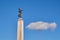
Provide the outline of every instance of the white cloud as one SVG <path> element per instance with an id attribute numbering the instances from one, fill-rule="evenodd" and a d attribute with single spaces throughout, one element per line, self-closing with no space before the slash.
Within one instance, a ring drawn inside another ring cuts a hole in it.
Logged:
<path id="1" fill-rule="evenodd" d="M 41 21 L 37 22 L 33 22 L 31 23 L 26 27 L 29 29 L 40 30 L 44 30 L 51 29 L 55 29 L 57 24 L 54 22 L 50 23 Z"/>

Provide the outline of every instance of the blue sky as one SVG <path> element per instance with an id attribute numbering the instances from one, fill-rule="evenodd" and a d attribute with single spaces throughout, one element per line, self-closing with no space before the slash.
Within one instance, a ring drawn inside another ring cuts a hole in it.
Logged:
<path id="1" fill-rule="evenodd" d="M 60 40 L 60 0 L 0 0 L 0 40 L 16 40 L 17 38 L 16 39 L 17 33 L 17 25 L 18 15 L 17 17 L 18 13 L 18 8 L 24 9 L 23 10 L 23 16 L 24 22 L 24 26 L 25 30 L 24 28 L 25 34 L 25 40 Z M 35 21 L 39 21 L 52 22 L 56 22 L 57 23 L 57 27 L 55 31 L 46 30 L 44 31 L 31 30 L 27 29 L 26 28 L 27 25 L 32 22 L 37 22 Z"/>

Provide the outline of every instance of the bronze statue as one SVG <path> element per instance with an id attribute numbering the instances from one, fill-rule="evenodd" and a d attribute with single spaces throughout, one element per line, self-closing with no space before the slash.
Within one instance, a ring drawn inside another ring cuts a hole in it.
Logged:
<path id="1" fill-rule="evenodd" d="M 22 10 L 20 8 L 18 12 L 20 13 L 18 13 L 18 17 L 22 18 Z"/>

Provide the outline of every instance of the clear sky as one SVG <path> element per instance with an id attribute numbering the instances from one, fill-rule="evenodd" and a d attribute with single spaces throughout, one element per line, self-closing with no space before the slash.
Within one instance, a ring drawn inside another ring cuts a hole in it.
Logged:
<path id="1" fill-rule="evenodd" d="M 25 30 L 24 28 L 25 34 L 25 40 L 60 40 L 60 0 L 0 0 L 0 40 L 16 40 L 17 38 L 16 39 L 17 33 L 17 25 L 18 15 L 17 17 L 18 13 L 18 8 L 24 9 L 23 10 L 23 14 L 24 24 Z M 56 22 L 57 23 L 57 27 L 55 31 L 46 30 L 42 31 L 32 30 L 26 29 L 26 27 L 29 23 L 33 22 L 37 22 L 35 21 L 39 21 L 52 22 Z"/>

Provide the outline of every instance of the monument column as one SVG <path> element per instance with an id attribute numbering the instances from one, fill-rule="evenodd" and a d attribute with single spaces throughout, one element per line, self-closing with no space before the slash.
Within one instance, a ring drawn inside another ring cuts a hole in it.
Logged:
<path id="1" fill-rule="evenodd" d="M 17 33 L 17 40 L 24 40 L 24 22 L 22 16 L 22 10 L 20 8 L 19 11 L 18 18 L 19 16 L 18 21 Z"/>

